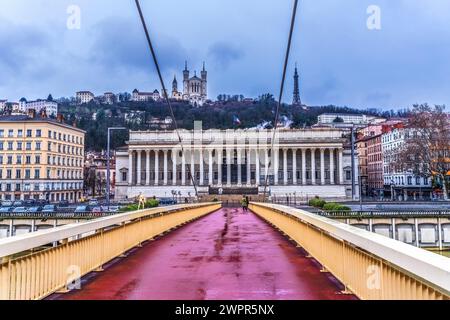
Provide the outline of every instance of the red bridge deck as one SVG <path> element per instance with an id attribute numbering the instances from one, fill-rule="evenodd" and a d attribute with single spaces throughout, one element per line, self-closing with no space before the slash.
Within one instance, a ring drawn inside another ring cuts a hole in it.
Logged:
<path id="1" fill-rule="evenodd" d="M 94 273 L 83 280 L 82 289 L 63 295 L 54 295 L 49 299 L 89 299 L 192 300 L 247 299 L 251 300 L 282 299 L 356 299 L 352 296 L 338 294 L 342 288 L 327 274 L 320 272 L 316 263 L 308 258 L 278 232 L 252 213 L 243 214 L 240 209 L 222 209 L 193 223 L 189 224 L 130 253 L 128 257 L 112 263 L 102 273 Z"/>

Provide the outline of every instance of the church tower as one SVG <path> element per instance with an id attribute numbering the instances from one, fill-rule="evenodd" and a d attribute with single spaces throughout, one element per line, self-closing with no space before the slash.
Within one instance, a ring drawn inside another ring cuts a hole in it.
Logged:
<path id="1" fill-rule="evenodd" d="M 295 66 L 294 82 L 294 86 L 293 103 L 291 103 L 295 106 L 301 106 L 301 102 L 299 86 L 299 76 L 297 66 L 297 62 Z"/>
<path id="2" fill-rule="evenodd" d="M 205 62 L 203 62 L 203 69 L 201 73 L 201 82 L 202 80 L 201 94 L 202 98 L 207 99 L 207 72 L 205 66 Z"/>
<path id="3" fill-rule="evenodd" d="M 185 63 L 185 68 L 183 72 L 183 94 L 185 95 L 189 95 L 189 77 L 190 73 L 188 69 L 187 62 L 186 60 Z"/>

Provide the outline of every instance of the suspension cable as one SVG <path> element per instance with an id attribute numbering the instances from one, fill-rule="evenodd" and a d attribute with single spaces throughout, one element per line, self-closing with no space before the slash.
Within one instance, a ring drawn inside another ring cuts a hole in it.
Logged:
<path id="1" fill-rule="evenodd" d="M 272 160 L 274 157 L 274 150 L 276 134 L 278 127 L 279 114 L 282 103 L 282 100 L 284 88 L 287 69 L 290 53 L 292 40 L 296 17 L 298 4 L 298 0 L 295 0 L 292 14 L 288 42 L 285 57 L 282 78 L 278 102 L 275 115 L 275 120 L 273 130 L 273 135 L 271 143 L 271 155 L 268 165 L 269 168 L 272 164 Z M 268 188 L 269 176 L 266 172 L 265 183 L 264 188 L 263 201 L 266 201 L 267 189 Z M 274 172 L 274 174 L 278 175 L 278 172 Z"/>
<path id="2" fill-rule="evenodd" d="M 156 68 L 158 75 L 163 91 L 163 95 L 167 104 L 169 108 L 172 120 L 174 125 L 174 129 L 177 135 L 180 145 L 181 152 L 183 157 L 185 157 L 185 152 L 183 146 L 183 141 L 179 131 L 178 125 L 176 120 L 171 102 L 168 96 L 166 88 L 161 72 L 156 53 L 153 46 L 148 30 L 147 26 L 140 4 L 139 0 L 135 0 L 136 5 L 145 34 L 149 48 L 150 49 L 154 64 Z M 188 174 L 193 185 L 195 192 L 196 197 L 198 198 L 198 191 L 197 186 L 189 165 L 187 167 Z"/>

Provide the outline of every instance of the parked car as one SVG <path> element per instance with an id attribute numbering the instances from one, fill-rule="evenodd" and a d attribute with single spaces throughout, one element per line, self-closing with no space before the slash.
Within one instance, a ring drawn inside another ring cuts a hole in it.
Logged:
<path id="1" fill-rule="evenodd" d="M 13 213 L 26 213 L 27 211 L 26 207 L 15 207 L 13 211 Z"/>
<path id="2" fill-rule="evenodd" d="M 67 200 L 63 200 L 59 202 L 58 205 L 60 207 L 67 207 L 69 206 L 69 202 Z"/>
<path id="3" fill-rule="evenodd" d="M 13 207 L 9 207 L 3 206 L 5 207 L 0 207 L 0 213 L 10 213 L 13 209 Z"/>
<path id="4" fill-rule="evenodd" d="M 24 205 L 24 202 L 20 200 L 16 200 L 18 201 L 14 201 L 13 204 L 14 207 L 20 207 Z"/>
<path id="5" fill-rule="evenodd" d="M 93 207 L 91 212 L 94 213 L 99 214 L 103 212 L 102 208 L 100 207 Z"/>
<path id="6" fill-rule="evenodd" d="M 41 211 L 42 209 L 42 207 L 36 206 L 32 207 L 31 207 L 27 209 L 27 213 L 37 213 Z"/>
<path id="7" fill-rule="evenodd" d="M 99 205 L 99 201 L 96 199 L 91 199 L 89 202 L 89 206 L 97 206 Z"/>
<path id="8" fill-rule="evenodd" d="M 32 199 L 27 199 L 29 200 L 24 200 L 24 205 L 27 206 L 34 206 L 36 204 L 36 200 Z"/>
<path id="9" fill-rule="evenodd" d="M 0 206 L 5 207 L 12 207 L 13 205 L 13 201 L 11 201 L 5 200 L 7 201 L 2 201 L 2 205 Z"/>
<path id="10" fill-rule="evenodd" d="M 55 213 L 56 211 L 56 206 L 54 205 L 45 205 L 42 210 L 42 213 Z"/>
<path id="11" fill-rule="evenodd" d="M 177 204 L 177 201 L 172 198 L 161 198 L 159 201 L 160 205 L 173 205 Z"/>
<path id="12" fill-rule="evenodd" d="M 85 205 L 80 205 L 82 206 L 77 206 L 74 212 L 75 213 L 87 213 L 91 212 L 91 208 L 89 206 Z"/>

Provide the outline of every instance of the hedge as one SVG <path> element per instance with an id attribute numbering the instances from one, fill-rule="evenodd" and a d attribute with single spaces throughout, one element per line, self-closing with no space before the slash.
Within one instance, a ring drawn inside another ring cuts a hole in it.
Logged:
<path id="1" fill-rule="evenodd" d="M 159 200 L 155 199 L 149 199 L 151 200 L 147 200 L 145 204 L 145 209 L 158 207 L 159 205 Z M 125 212 L 136 211 L 138 210 L 139 204 L 132 204 L 121 209 L 121 212 Z"/>
<path id="2" fill-rule="evenodd" d="M 332 202 L 328 203 L 324 200 L 317 197 L 309 201 L 309 205 L 317 208 L 321 208 L 326 211 L 351 211 L 351 208 L 348 207 L 337 203 Z"/>

